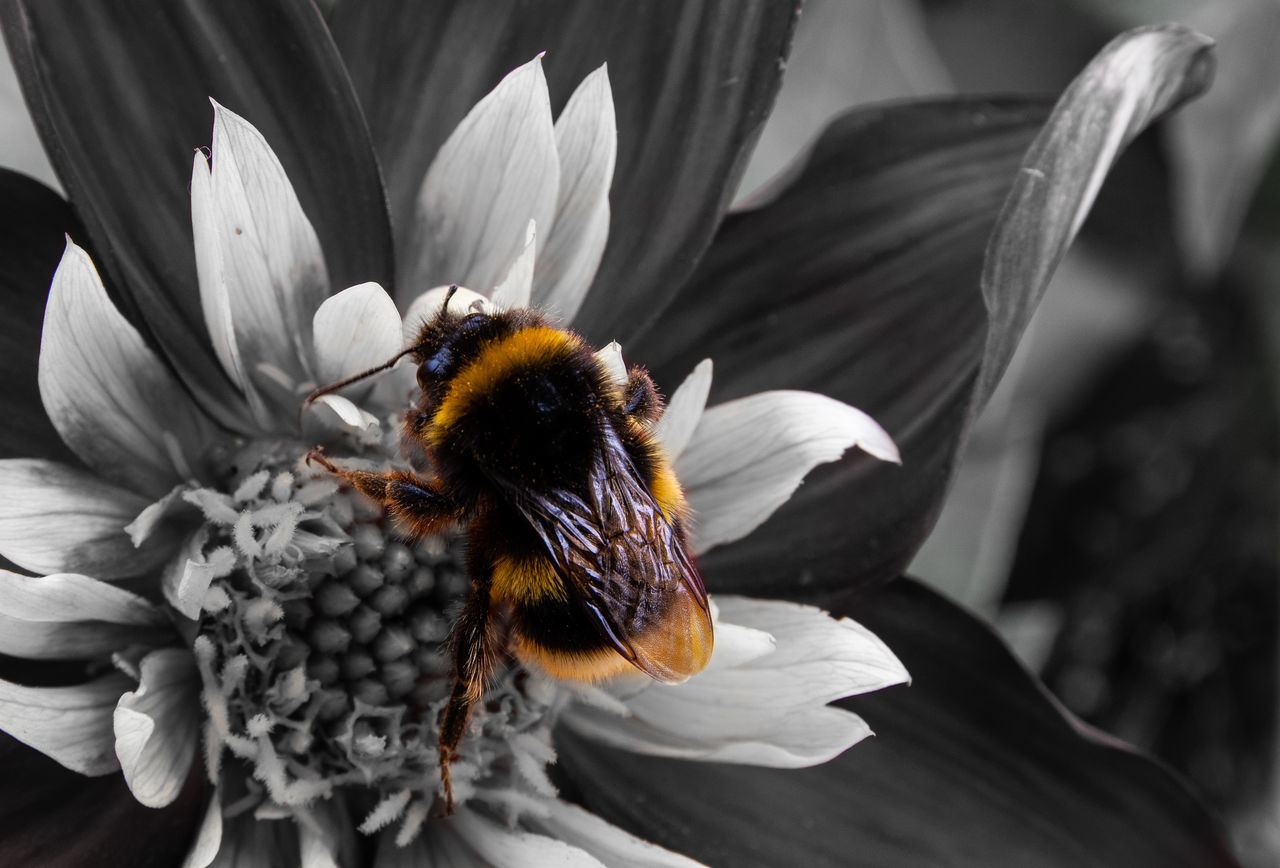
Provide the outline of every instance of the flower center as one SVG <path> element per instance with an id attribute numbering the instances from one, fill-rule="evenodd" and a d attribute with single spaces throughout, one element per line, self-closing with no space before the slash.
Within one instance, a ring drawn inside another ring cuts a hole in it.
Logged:
<path id="1" fill-rule="evenodd" d="M 437 720 L 451 689 L 452 665 L 446 639 L 467 586 L 461 533 L 410 541 L 389 527 L 381 507 L 298 459 L 307 451 L 301 443 L 253 444 L 227 463 L 227 489 L 199 488 L 185 494 L 205 515 L 202 552 L 217 574 L 205 597 L 195 644 L 209 717 L 205 748 L 211 776 L 217 779 L 224 747 L 250 767 L 249 789 L 279 808 L 297 809 L 338 792 L 352 792 L 368 813 L 360 830 L 368 834 L 403 817 L 399 839 L 413 838 L 440 791 Z M 475 712 L 451 770 L 456 802 L 478 797 L 510 808 L 521 796 L 550 791 L 543 767 L 551 760 L 549 711 L 558 693 L 552 684 L 512 664 L 500 670 Z M 388 459 L 343 462 L 383 471 Z"/>

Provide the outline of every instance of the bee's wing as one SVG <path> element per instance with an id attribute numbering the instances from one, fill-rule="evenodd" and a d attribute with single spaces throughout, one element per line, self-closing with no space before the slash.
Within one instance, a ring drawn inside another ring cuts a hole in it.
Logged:
<path id="1" fill-rule="evenodd" d="M 608 431 L 593 466 L 587 498 L 564 490 L 522 500 L 522 509 L 552 558 L 596 618 L 603 635 L 619 653 L 651 677 L 667 683 L 682 682 L 705 666 L 712 652 L 713 632 L 704 585 L 681 537 L 664 516 L 614 432 Z"/>

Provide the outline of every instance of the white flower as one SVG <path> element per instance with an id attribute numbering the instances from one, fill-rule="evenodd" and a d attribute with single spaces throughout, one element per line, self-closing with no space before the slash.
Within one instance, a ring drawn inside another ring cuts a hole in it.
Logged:
<path id="1" fill-rule="evenodd" d="M 241 848 L 263 848 L 253 823 L 292 822 L 305 865 L 335 864 L 355 833 L 379 836 L 378 864 L 691 864 L 560 800 L 546 775 L 555 724 L 634 752 L 791 768 L 824 762 L 871 733 L 865 722 L 828 702 L 907 680 L 895 655 L 863 627 L 804 605 L 717 597 L 716 648 L 708 668 L 682 686 L 663 686 L 638 675 L 595 687 L 567 684 L 510 665 L 498 674 L 471 722 L 452 773 L 459 810 L 447 820 L 428 817 L 439 785 L 435 723 L 449 686 L 447 609 L 465 588 L 459 534 L 405 544 L 386 525 L 380 508 L 302 461 L 316 439 L 372 469 L 404 466 L 399 421 L 413 388 L 410 365 L 302 409 L 307 392 L 388 359 L 440 301 L 438 292 L 395 301 L 375 283 L 330 294 L 323 252 L 278 160 L 254 126 L 216 103 L 212 157 L 196 153 L 190 193 L 202 308 L 217 357 L 244 400 L 235 419 L 210 419 L 109 300 L 88 255 L 70 239 L 50 290 L 39 369 L 41 394 L 53 423 L 88 471 L 30 458 L 0 461 L 0 553 L 42 578 L 0 572 L 0 654 L 99 662 L 97 678 L 73 687 L 35 688 L 0 681 L 0 728 L 76 771 L 95 776 L 120 770 L 140 803 L 161 807 L 176 799 L 198 755 L 217 791 L 187 865 L 207 865 Z M 416 288 L 458 282 L 485 291 L 451 303 L 545 308 L 568 323 L 580 306 L 604 249 L 616 142 L 611 95 L 603 67 L 584 81 L 553 125 L 539 57 L 511 74 L 467 116 L 437 156 L 418 199 L 417 242 L 402 254 Z M 819 394 L 778 391 L 705 407 L 713 372 L 708 359 L 674 393 L 656 431 L 674 461 L 696 519 L 690 534 L 696 554 L 745 536 L 786 501 L 810 470 L 856 446 L 883 460 L 898 460 L 892 441 L 866 414 Z M 625 379 L 620 348 L 611 344 L 599 357 Z"/>

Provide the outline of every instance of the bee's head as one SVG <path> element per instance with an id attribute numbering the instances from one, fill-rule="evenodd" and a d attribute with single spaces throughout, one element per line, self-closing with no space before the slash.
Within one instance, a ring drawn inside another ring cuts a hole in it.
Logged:
<path id="1" fill-rule="evenodd" d="M 470 290 L 453 285 L 445 289 L 432 290 L 421 302 L 435 308 L 435 314 L 423 323 L 411 351 L 418 368 L 418 383 L 425 393 L 432 384 L 439 384 L 449 379 L 463 361 L 473 355 L 484 339 L 498 312 L 488 299 Z"/>

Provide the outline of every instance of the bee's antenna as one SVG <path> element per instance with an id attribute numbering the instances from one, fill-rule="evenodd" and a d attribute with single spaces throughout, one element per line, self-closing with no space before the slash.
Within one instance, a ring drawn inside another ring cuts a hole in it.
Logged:
<path id="1" fill-rule="evenodd" d="M 398 353 L 386 362 L 336 382 L 317 389 L 309 394 L 304 400 L 303 405 L 308 405 L 323 395 L 329 394 L 384 370 L 391 368 L 403 357 L 421 349 L 421 345 L 414 345 Z"/>
<path id="2" fill-rule="evenodd" d="M 449 286 L 444 302 L 441 307 L 441 312 L 447 310 L 452 297 L 455 295 L 459 288 L 458 284 L 453 284 Z"/>

